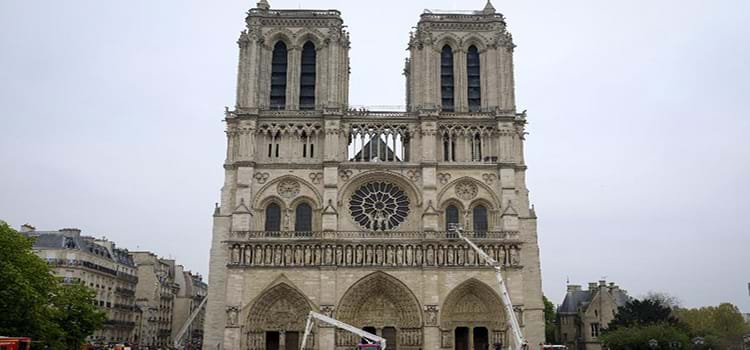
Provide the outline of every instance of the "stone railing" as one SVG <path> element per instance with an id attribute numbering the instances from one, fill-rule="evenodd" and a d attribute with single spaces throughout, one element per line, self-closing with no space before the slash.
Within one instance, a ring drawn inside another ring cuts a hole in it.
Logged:
<path id="1" fill-rule="evenodd" d="M 472 267 L 485 265 L 485 260 L 479 256 L 464 242 L 451 237 L 443 240 L 421 240 L 417 241 L 384 239 L 378 240 L 313 240 L 289 241 L 249 240 L 242 242 L 226 242 L 228 266 L 261 267 L 317 267 L 322 266 L 355 267 Z M 477 245 L 496 261 L 505 267 L 515 267 L 521 265 L 521 242 L 476 239 Z"/>
<path id="2" fill-rule="evenodd" d="M 243 242 L 249 240 L 318 240 L 322 239 L 331 240 L 442 240 L 446 239 L 451 240 L 459 240 L 459 238 L 455 233 L 444 231 L 328 231 L 300 232 L 290 231 L 232 231 L 227 242 Z M 491 240 L 495 241 L 500 240 L 515 243 L 520 243 L 519 231 L 485 231 L 481 232 L 465 231 L 463 235 L 473 240 Z"/>

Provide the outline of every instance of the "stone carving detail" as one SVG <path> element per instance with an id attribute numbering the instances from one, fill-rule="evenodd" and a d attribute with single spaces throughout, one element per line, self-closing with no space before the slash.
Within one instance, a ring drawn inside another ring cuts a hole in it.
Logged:
<path id="1" fill-rule="evenodd" d="M 239 307 L 235 306 L 227 306 L 226 311 L 227 316 L 226 323 L 227 327 L 238 327 Z"/>
<path id="2" fill-rule="evenodd" d="M 343 169 L 339 171 L 339 175 L 342 181 L 348 181 L 351 177 L 353 174 L 353 170 Z"/>
<path id="3" fill-rule="evenodd" d="M 438 306 L 436 305 L 426 305 L 425 308 L 425 314 L 424 318 L 425 322 L 425 326 L 436 326 L 438 325 L 437 320 L 438 310 Z"/>
<path id="4" fill-rule="evenodd" d="M 321 172 L 313 172 L 315 173 L 310 173 L 309 177 L 313 183 L 314 184 L 319 184 L 323 178 L 323 173 Z"/>
<path id="5" fill-rule="evenodd" d="M 446 184 L 451 179 L 451 175 L 447 173 L 439 173 L 437 176 L 441 184 Z"/>
<path id="6" fill-rule="evenodd" d="M 441 309 L 440 325 L 441 329 L 453 329 L 468 322 L 483 322 L 495 329 L 501 328 L 505 323 L 503 320 L 506 316 L 501 301 L 493 289 L 484 283 L 474 279 L 469 279 L 452 290 L 446 298 Z"/>
<path id="7" fill-rule="evenodd" d="M 292 287 L 284 283 L 282 283 L 273 287 L 264 293 L 253 305 L 249 311 L 246 325 L 246 329 L 251 332 L 258 332 L 268 330 L 279 330 L 300 331 L 304 329 L 306 315 L 308 314 L 311 309 L 305 297 Z"/>
<path id="8" fill-rule="evenodd" d="M 281 197 L 289 199 L 293 198 L 299 194 L 300 190 L 300 184 L 298 181 L 291 179 L 286 179 L 279 182 L 277 186 L 277 192 Z"/>
<path id="9" fill-rule="evenodd" d="M 476 197 L 477 193 L 478 193 L 478 189 L 476 184 L 470 181 L 461 181 L 460 183 L 456 184 L 455 189 L 456 194 L 458 198 L 465 200 L 470 200 Z"/>
<path id="10" fill-rule="evenodd" d="M 399 330 L 397 342 L 399 346 L 420 346 L 422 342 L 422 312 L 416 299 L 409 289 L 396 279 L 382 272 L 377 272 L 369 275 L 356 282 L 344 295 L 336 311 L 336 318 L 346 323 L 370 325 L 377 328 L 388 326 L 394 326 Z M 341 332 L 337 337 L 337 345 L 344 346 L 354 346 L 359 337 L 348 337 Z"/>
<path id="11" fill-rule="evenodd" d="M 453 348 L 453 344 L 451 331 L 444 331 L 442 332 L 441 333 L 441 347 L 444 348 Z"/>
<path id="12" fill-rule="evenodd" d="M 375 266 L 415 267 L 426 266 L 438 267 L 443 266 L 468 267 L 484 266 L 485 261 L 465 245 L 456 243 L 445 244 L 419 243 L 363 243 L 327 244 L 302 242 L 296 243 L 233 243 L 229 248 L 229 266 L 311 267 L 324 266 L 352 267 Z M 511 245 L 490 243 L 478 245 L 502 265 L 506 267 L 520 267 L 520 248 L 515 244 Z"/>
<path id="13" fill-rule="evenodd" d="M 497 177 L 496 174 L 486 173 L 482 175 L 482 177 L 485 183 L 489 184 L 487 185 L 492 185 L 494 181 L 495 181 Z"/>
<path id="14" fill-rule="evenodd" d="M 416 182 L 420 180 L 421 174 L 420 170 L 414 169 L 410 169 L 406 172 L 407 174 L 407 176 L 411 181 Z"/>
<path id="15" fill-rule="evenodd" d="M 263 184 L 268 180 L 269 176 L 269 174 L 267 173 L 256 173 L 254 176 L 254 177 L 259 184 Z"/>

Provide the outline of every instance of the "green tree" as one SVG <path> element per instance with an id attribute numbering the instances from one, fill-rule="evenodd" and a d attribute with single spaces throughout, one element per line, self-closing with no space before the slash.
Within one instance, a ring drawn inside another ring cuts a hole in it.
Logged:
<path id="1" fill-rule="evenodd" d="M 605 348 L 613 350 L 650 350 L 649 341 L 653 339 L 657 341 L 657 349 L 671 349 L 673 345 L 679 344 L 680 348 L 685 349 L 690 348 L 690 336 L 682 329 L 664 322 L 659 322 L 646 325 L 634 325 L 627 327 L 620 327 L 616 329 L 605 332 L 599 338 L 602 342 Z"/>
<path id="2" fill-rule="evenodd" d="M 707 345 L 711 345 L 715 348 L 730 349 L 742 349 L 742 336 L 750 332 L 750 326 L 745 322 L 743 317 L 739 310 L 735 305 L 728 303 L 723 303 L 718 306 L 712 306 L 690 309 L 677 309 L 675 313 L 678 319 L 689 327 L 693 336 L 698 336 L 705 337 L 707 341 Z"/>
<path id="3" fill-rule="evenodd" d="M 28 336 L 36 340 L 44 340 L 49 339 L 52 344 L 59 345 L 58 339 L 62 334 L 62 329 L 52 319 L 53 309 L 49 303 L 57 288 L 58 284 L 45 262 L 34 254 L 32 250 L 32 240 L 20 234 L 11 228 L 4 222 L 0 220 L 0 334 L 12 336 Z"/>
<path id="4" fill-rule="evenodd" d="M 64 349 L 77 350 L 87 337 L 102 325 L 105 316 L 93 304 L 94 292 L 82 285 L 61 285 L 51 272 L 46 262 L 33 253 L 33 241 L 10 228 L 5 222 L 0 221 L 0 334 L 12 336 L 28 336 L 35 340 L 34 347 L 41 347 L 44 343 L 54 349 Z"/>
<path id="5" fill-rule="evenodd" d="M 92 302 L 95 296 L 95 292 L 87 287 L 79 284 L 61 286 L 52 300 L 55 311 L 53 319 L 59 325 L 65 325 L 65 331 L 64 344 L 67 349 L 79 349 L 84 342 L 85 338 L 101 327 L 107 316 L 95 306 Z"/>
<path id="6" fill-rule="evenodd" d="M 555 344 L 556 342 L 555 336 L 556 330 L 556 314 L 554 304 L 547 299 L 546 296 L 543 296 L 544 307 L 545 327 L 545 340 L 547 344 Z"/>
<path id="7" fill-rule="evenodd" d="M 624 306 L 619 308 L 615 318 L 608 324 L 608 329 L 613 330 L 623 327 L 642 326 L 664 323 L 674 326 L 678 325 L 679 321 L 672 314 L 672 309 L 664 304 L 659 300 L 655 299 L 642 299 L 644 300 L 633 299 Z"/>

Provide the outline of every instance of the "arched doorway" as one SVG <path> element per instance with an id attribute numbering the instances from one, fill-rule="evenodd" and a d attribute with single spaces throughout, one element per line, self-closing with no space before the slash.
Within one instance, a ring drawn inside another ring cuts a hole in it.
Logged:
<path id="1" fill-rule="evenodd" d="M 383 272 L 375 272 L 361 279 L 350 287 L 340 301 L 336 313 L 336 318 L 342 321 L 363 329 L 374 330 L 376 334 L 386 339 L 388 348 L 395 350 L 414 350 L 422 348 L 422 313 L 421 308 L 416 298 L 409 288 L 397 279 Z M 336 331 L 336 349 L 350 349 L 356 345 L 359 338 L 344 331 Z"/>
<path id="2" fill-rule="evenodd" d="M 248 311 L 245 332 L 245 350 L 298 350 L 303 332 L 307 315 L 312 308 L 305 296 L 291 286 L 285 283 L 280 283 L 265 291 L 257 298 Z M 308 338 L 308 344 L 315 344 L 313 340 Z"/>
<path id="3" fill-rule="evenodd" d="M 501 342 L 506 346 L 507 342 L 505 338 L 506 324 L 506 315 L 499 297 L 488 285 L 475 279 L 469 279 L 453 289 L 446 298 L 441 309 L 440 324 L 442 335 L 442 348 L 461 350 L 486 350 L 494 348 L 493 344 Z"/>

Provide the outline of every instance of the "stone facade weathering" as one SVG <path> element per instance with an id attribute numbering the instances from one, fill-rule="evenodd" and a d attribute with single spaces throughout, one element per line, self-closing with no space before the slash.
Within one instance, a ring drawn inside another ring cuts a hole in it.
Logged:
<path id="1" fill-rule="evenodd" d="M 509 331 L 494 272 L 464 243 L 445 229 L 449 223 L 463 224 L 467 235 L 503 264 L 506 281 L 525 336 L 532 345 L 543 342 L 544 325 L 536 215 L 529 202 L 525 179 L 524 145 L 526 114 L 516 112 L 513 77 L 513 40 L 506 28 L 505 18 L 488 3 L 484 10 L 454 12 L 425 11 L 410 36 L 406 66 L 407 106 L 404 112 L 382 112 L 348 108 L 349 38 L 338 10 L 276 10 L 263 0 L 247 13 L 245 30 L 240 34 L 236 107 L 225 111 L 227 146 L 221 202 L 215 209 L 204 342 L 205 348 L 233 350 L 298 349 L 307 311 L 315 310 L 385 337 L 393 349 L 484 349 L 495 343 L 509 344 Z M 320 324 L 313 332 L 308 349 L 351 349 L 359 339 L 351 334 Z"/>

